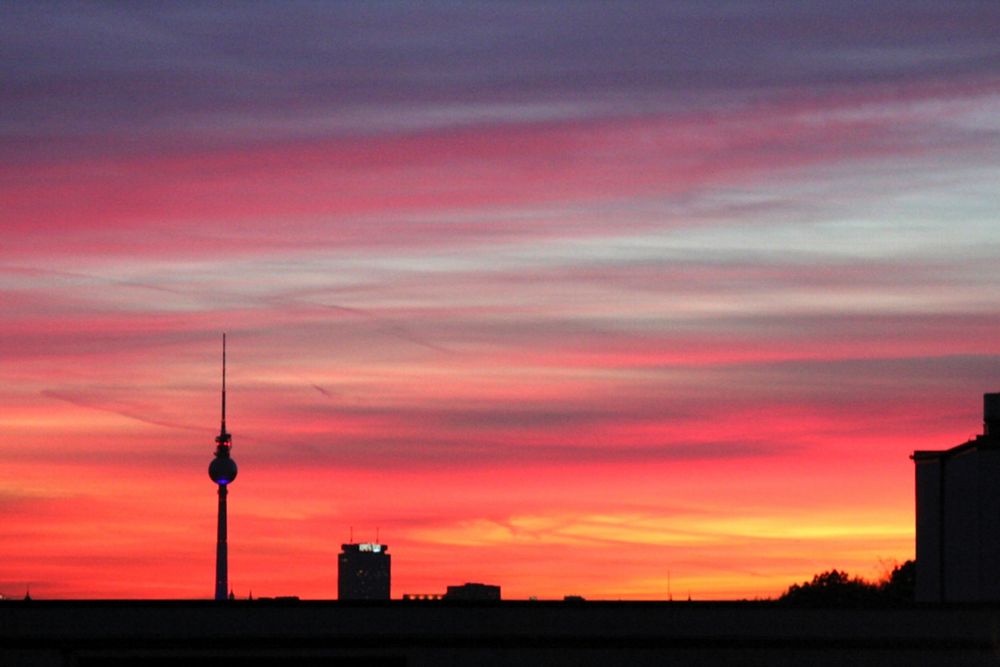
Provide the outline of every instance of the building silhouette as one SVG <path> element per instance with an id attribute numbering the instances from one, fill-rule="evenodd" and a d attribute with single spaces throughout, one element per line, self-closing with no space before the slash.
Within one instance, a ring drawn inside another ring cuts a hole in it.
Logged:
<path id="1" fill-rule="evenodd" d="M 1000 393 L 984 394 L 984 433 L 945 451 L 914 451 L 916 494 L 916 573 L 915 600 L 926 602 L 965 602 L 1000 601 Z"/>
<path id="2" fill-rule="evenodd" d="M 391 585 L 391 556 L 387 553 L 388 545 L 373 543 L 351 543 L 342 545 L 342 550 L 338 558 L 338 600 L 389 600 Z"/>
<path id="3" fill-rule="evenodd" d="M 480 583 L 466 583 L 462 585 L 448 586 L 443 599 L 450 600 L 499 601 L 501 598 L 501 590 L 500 586 Z"/>

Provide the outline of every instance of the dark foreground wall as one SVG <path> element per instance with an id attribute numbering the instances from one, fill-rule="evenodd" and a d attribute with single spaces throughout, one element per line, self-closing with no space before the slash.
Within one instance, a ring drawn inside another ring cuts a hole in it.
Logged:
<path id="1" fill-rule="evenodd" d="M 440 601 L 373 603 L 300 602 L 102 601 L 20 602 L 0 602 L 0 666 L 13 667 L 149 665 L 153 667 L 201 665 L 255 667 L 275 665 L 332 666 L 363 665 L 367 667 L 451 665 L 719 665 L 977 665 L 996 664 L 1000 658 L 1000 607 L 924 607 L 873 610 L 795 609 L 764 603 L 560 603 L 538 602 L 450 603 Z"/>

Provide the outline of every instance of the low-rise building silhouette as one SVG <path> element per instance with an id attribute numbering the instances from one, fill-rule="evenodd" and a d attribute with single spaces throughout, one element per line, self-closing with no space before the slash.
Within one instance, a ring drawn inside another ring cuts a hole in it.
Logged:
<path id="1" fill-rule="evenodd" d="M 950 449 L 938 451 L 915 451 L 912 456 L 915 465 L 916 499 L 916 600 L 927 602 L 961 602 L 1000 601 L 1000 393 L 984 394 L 984 433 Z"/>
<path id="2" fill-rule="evenodd" d="M 338 560 L 338 600 L 389 600 L 391 587 L 391 556 L 387 553 L 388 545 L 373 543 L 343 544 Z"/>
<path id="3" fill-rule="evenodd" d="M 501 599 L 501 591 L 500 586 L 480 583 L 466 583 L 462 585 L 448 586 L 443 599 L 448 600 L 465 600 L 488 601 Z"/>
<path id="4" fill-rule="evenodd" d="M 442 599 L 442 594 L 436 593 L 407 593 L 402 595 L 402 601 L 437 601 Z"/>

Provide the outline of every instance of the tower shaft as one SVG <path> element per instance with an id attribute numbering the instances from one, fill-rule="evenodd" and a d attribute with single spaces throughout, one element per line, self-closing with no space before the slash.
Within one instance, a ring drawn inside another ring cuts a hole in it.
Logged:
<path id="1" fill-rule="evenodd" d="M 218 484 L 218 518 L 216 568 L 215 600 L 224 600 L 228 599 L 228 560 L 227 555 L 228 551 L 227 542 L 227 500 L 228 490 L 225 484 Z"/>

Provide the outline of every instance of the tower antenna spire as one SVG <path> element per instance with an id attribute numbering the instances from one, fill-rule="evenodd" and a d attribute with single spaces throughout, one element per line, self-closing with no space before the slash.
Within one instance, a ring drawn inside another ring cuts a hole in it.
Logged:
<path id="1" fill-rule="evenodd" d="M 222 432 L 225 432 L 226 408 L 226 332 L 223 333 L 222 366 L 222 391 L 221 418 Z"/>
<path id="2" fill-rule="evenodd" d="M 221 420 L 220 435 L 215 439 L 220 447 L 231 447 L 231 436 L 226 429 L 226 334 L 223 332 L 222 365 L 222 379 L 221 402 Z"/>

